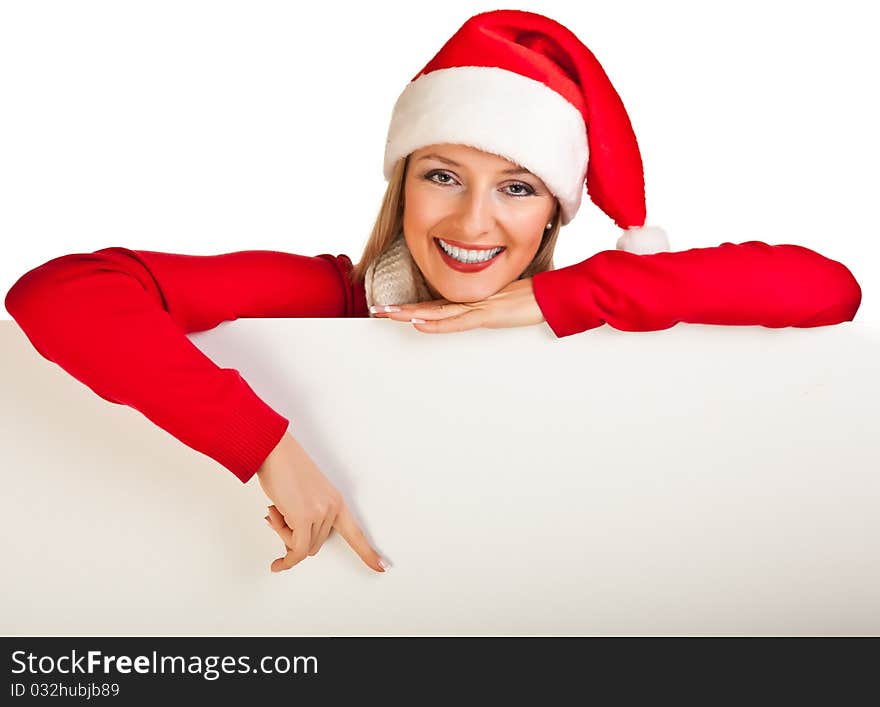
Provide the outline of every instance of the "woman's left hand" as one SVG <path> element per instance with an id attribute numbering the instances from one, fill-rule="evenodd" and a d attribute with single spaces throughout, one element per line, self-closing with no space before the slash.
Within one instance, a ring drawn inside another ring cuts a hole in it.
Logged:
<path id="1" fill-rule="evenodd" d="M 425 320 L 424 323 L 412 322 L 415 328 L 424 333 L 447 333 L 482 327 L 489 328 L 503 328 L 539 324 L 545 320 L 534 295 L 531 277 L 514 281 L 493 295 L 481 301 L 465 303 L 451 302 L 444 299 L 399 305 L 400 311 L 392 312 L 376 311 L 375 316 L 409 323 L 413 318 Z"/>

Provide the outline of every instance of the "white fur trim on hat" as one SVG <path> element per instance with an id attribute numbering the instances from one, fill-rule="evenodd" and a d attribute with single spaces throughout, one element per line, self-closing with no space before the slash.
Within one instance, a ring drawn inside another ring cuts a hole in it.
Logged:
<path id="1" fill-rule="evenodd" d="M 625 230 L 618 240 L 616 245 L 617 249 L 638 254 L 648 254 L 671 250 L 667 234 L 662 228 L 655 226 L 644 226 L 642 227 L 632 227 Z"/>
<path id="2" fill-rule="evenodd" d="M 431 71 L 408 84 L 395 103 L 387 137 L 384 161 L 384 178 L 390 179 L 395 163 L 412 152 L 428 145 L 447 143 L 468 145 L 503 157 L 527 169 L 540 178 L 560 202 L 563 226 L 573 218 L 581 203 L 589 155 L 586 127 L 580 111 L 560 94 L 542 83 L 517 73 L 496 67 L 463 66 Z"/>

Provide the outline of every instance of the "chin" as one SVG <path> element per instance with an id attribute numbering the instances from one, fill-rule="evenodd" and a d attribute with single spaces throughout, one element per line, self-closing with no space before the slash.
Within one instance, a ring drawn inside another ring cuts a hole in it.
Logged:
<path id="1" fill-rule="evenodd" d="M 498 270 L 488 270 L 484 272 L 466 273 L 459 273 L 449 268 L 435 252 L 419 254 L 431 265 L 427 270 L 420 267 L 423 273 L 428 272 L 432 275 L 426 278 L 430 281 L 432 289 L 436 291 L 442 299 L 452 302 L 474 302 L 481 301 L 495 294 L 516 278 L 516 273 L 505 273 Z M 497 263 L 505 270 L 510 269 L 510 262 Z"/>
<path id="2" fill-rule="evenodd" d="M 474 302 L 483 300 L 496 293 L 500 288 L 493 287 L 491 283 L 485 282 L 466 285 L 459 283 L 442 283 L 440 286 L 434 285 L 434 290 L 435 288 L 442 298 L 452 302 Z"/>

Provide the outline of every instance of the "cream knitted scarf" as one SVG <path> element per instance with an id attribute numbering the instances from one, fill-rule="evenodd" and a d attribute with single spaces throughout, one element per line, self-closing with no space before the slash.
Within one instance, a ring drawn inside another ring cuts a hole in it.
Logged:
<path id="1" fill-rule="evenodd" d="M 393 304 L 402 304 L 426 301 L 433 299 L 422 274 L 411 254 L 401 231 L 389 247 L 368 268 L 365 274 L 365 287 L 367 306 Z"/>

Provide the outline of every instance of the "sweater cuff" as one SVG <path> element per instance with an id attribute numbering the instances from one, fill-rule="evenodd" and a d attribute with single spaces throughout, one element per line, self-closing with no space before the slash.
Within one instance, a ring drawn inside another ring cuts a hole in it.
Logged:
<path id="1" fill-rule="evenodd" d="M 557 337 L 563 337 L 597 327 L 605 323 L 600 314 L 600 309 L 595 300 L 593 284 L 587 271 L 591 259 L 562 268 L 536 273 L 532 278 L 533 291 L 538 305 L 548 324 Z"/>
<path id="2" fill-rule="evenodd" d="M 230 404 L 229 415 L 224 429 L 218 429 L 215 448 L 210 456 L 230 471 L 243 483 L 247 483 L 256 472 L 287 431 L 289 424 L 289 420 L 275 411 L 253 392 L 249 385 L 241 378 L 234 400 Z"/>

